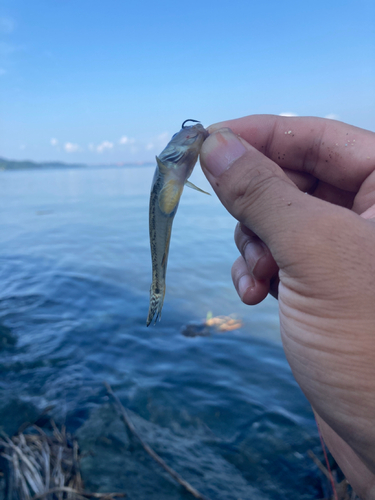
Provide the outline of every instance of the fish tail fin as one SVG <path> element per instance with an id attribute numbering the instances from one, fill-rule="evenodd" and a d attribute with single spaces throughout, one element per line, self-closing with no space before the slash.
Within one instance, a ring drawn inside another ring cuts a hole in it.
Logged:
<path id="1" fill-rule="evenodd" d="M 149 326 L 154 319 L 154 326 L 156 323 L 156 321 L 161 319 L 161 313 L 164 301 L 165 291 L 164 287 L 161 291 L 160 289 L 156 292 L 151 286 L 150 295 L 150 302 L 148 315 L 146 325 Z"/>

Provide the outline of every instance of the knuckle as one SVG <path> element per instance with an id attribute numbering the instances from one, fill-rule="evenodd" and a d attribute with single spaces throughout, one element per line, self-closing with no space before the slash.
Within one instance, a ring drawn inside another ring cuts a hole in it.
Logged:
<path id="1" fill-rule="evenodd" d="M 241 254 L 245 257 L 245 251 L 248 245 L 258 243 L 261 241 L 256 234 L 251 231 L 247 229 L 246 234 L 242 229 L 241 223 L 237 223 L 235 231 L 235 242 L 238 249 Z"/>

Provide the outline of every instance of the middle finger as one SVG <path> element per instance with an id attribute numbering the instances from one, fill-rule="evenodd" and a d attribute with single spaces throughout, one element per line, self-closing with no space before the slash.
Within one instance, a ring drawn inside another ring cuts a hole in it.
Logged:
<path id="1" fill-rule="evenodd" d="M 257 280 L 270 279 L 278 272 L 278 267 L 270 251 L 263 241 L 244 225 L 238 223 L 235 229 L 235 242 L 247 265 L 249 273 Z"/>

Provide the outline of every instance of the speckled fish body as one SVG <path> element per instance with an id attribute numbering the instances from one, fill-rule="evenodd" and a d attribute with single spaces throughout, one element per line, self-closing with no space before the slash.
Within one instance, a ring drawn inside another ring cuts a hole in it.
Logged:
<path id="1" fill-rule="evenodd" d="M 146 324 L 160 320 L 165 294 L 165 284 L 168 256 L 173 220 L 176 214 L 182 192 L 185 184 L 198 189 L 188 181 L 195 165 L 202 145 L 208 133 L 199 122 L 191 126 L 182 125 L 182 129 L 174 135 L 166 147 L 156 159 L 157 163 L 151 190 L 149 212 L 149 226 L 152 263 L 152 282 L 150 290 L 150 305 Z"/>

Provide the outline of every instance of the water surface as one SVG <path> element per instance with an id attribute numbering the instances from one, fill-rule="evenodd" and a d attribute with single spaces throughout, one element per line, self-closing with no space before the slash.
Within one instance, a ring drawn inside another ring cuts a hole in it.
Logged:
<path id="1" fill-rule="evenodd" d="M 154 167 L 131 167 L 0 172 L 0 326 L 17 339 L 17 344 L 1 350 L 1 382 L 0 407 L 2 426 L 13 433 L 23 417 L 38 413 L 46 406 L 53 404 L 52 415 L 79 435 L 83 449 L 96 449 L 96 457 L 87 457 L 82 463 L 88 488 L 126 491 L 130 499 L 180 499 L 188 497 L 144 453 L 125 431 L 108 403 L 103 381 L 109 382 L 125 406 L 131 410 L 134 422 L 146 441 L 173 467 L 199 490 L 212 499 L 309 499 L 322 497 L 320 476 L 307 454 L 307 449 L 319 450 L 315 424 L 310 407 L 293 378 L 280 345 L 277 302 L 270 298 L 258 306 L 250 308 L 241 304 L 232 286 L 229 269 L 237 254 L 233 239 L 234 222 L 214 196 L 208 196 L 186 189 L 174 224 L 167 275 L 167 290 L 162 320 L 157 326 L 146 328 L 151 270 L 148 237 L 148 198 Z M 186 338 L 180 330 L 191 321 L 201 322 L 209 310 L 214 314 L 235 315 L 243 321 L 243 327 L 237 331 L 205 337 Z M 198 168 L 191 180 L 203 189 L 212 191 Z"/>

